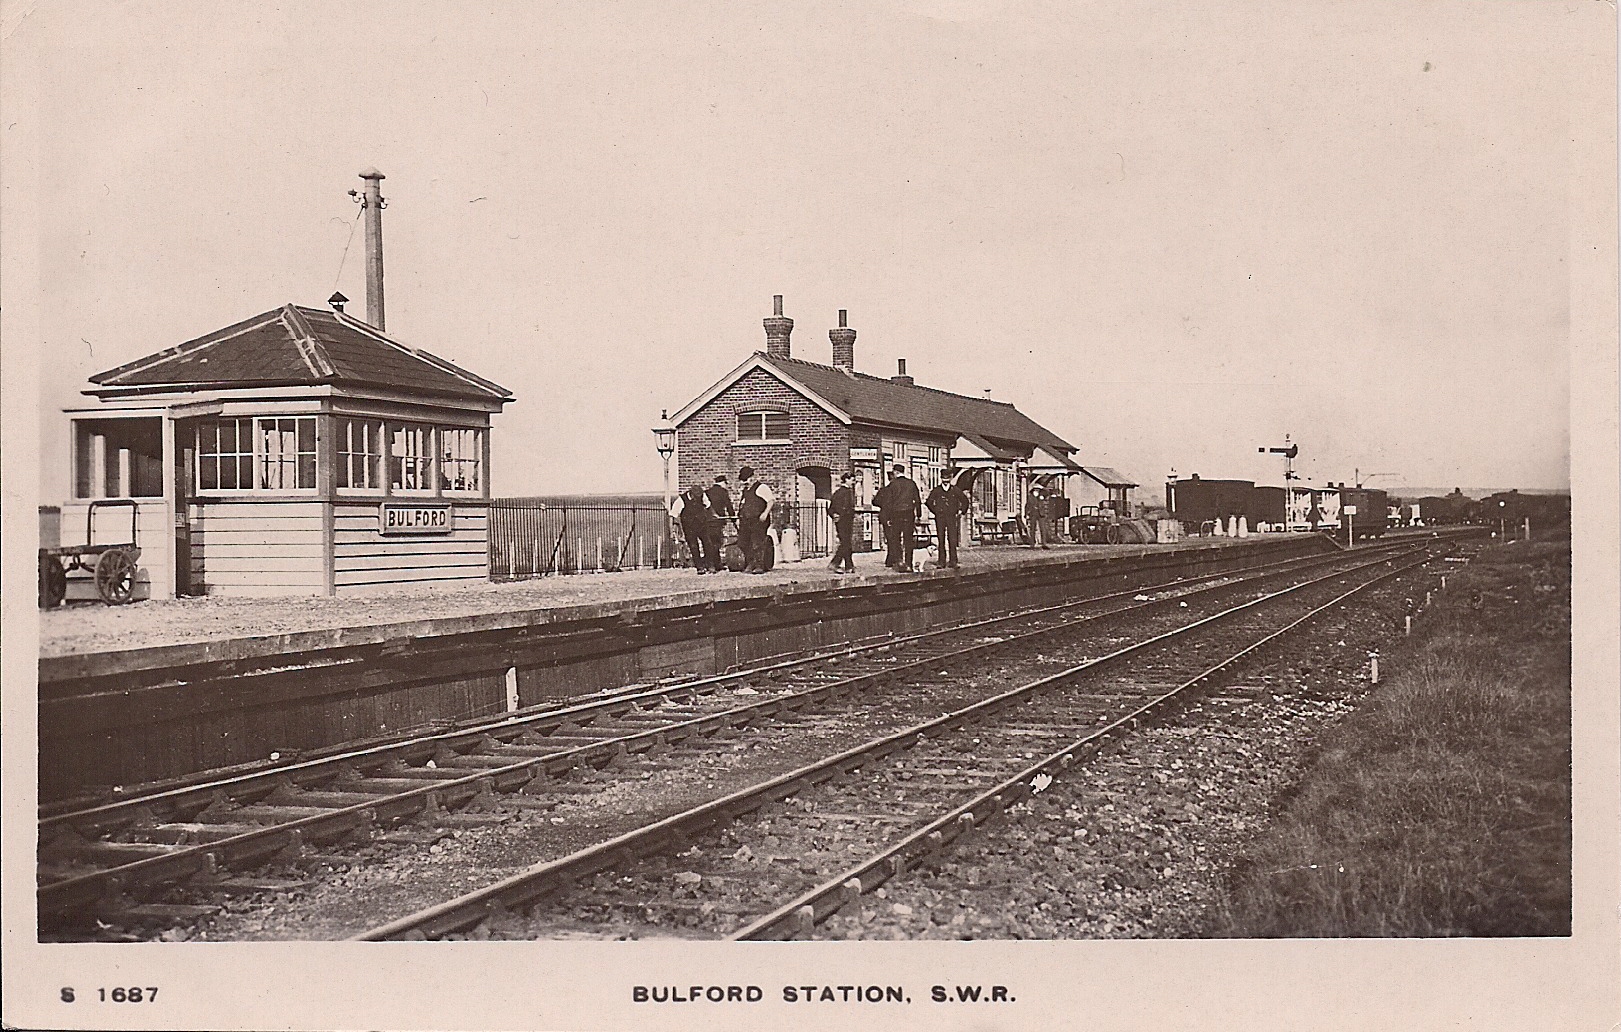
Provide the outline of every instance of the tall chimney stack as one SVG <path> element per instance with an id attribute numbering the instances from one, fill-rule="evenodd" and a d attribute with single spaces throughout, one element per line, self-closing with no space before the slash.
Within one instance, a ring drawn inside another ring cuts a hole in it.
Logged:
<path id="1" fill-rule="evenodd" d="M 847 327 L 847 310 L 840 309 L 838 313 L 838 327 L 828 332 L 832 343 L 833 366 L 853 372 L 854 360 L 854 343 L 857 335 L 856 330 Z"/>
<path id="2" fill-rule="evenodd" d="M 766 332 L 767 344 L 766 354 L 770 357 L 784 359 L 790 358 L 790 337 L 793 327 L 793 319 L 783 316 L 783 295 L 774 295 L 773 300 L 774 315 L 764 319 L 763 324 Z"/>
<path id="3" fill-rule="evenodd" d="M 891 377 L 892 381 L 900 384 L 909 385 L 914 385 L 914 378 L 906 374 L 906 359 L 900 358 L 898 361 L 898 371 L 897 375 Z"/>
<path id="4" fill-rule="evenodd" d="M 381 212 L 385 204 L 380 192 L 380 181 L 385 178 L 384 174 L 374 168 L 369 168 L 358 175 L 365 181 L 363 204 L 365 215 L 365 234 L 367 281 L 367 322 L 380 331 L 385 331 L 382 222 Z"/>

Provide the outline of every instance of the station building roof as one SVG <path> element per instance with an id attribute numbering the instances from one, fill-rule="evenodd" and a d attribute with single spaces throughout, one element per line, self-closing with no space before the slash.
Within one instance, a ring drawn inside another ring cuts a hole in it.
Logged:
<path id="1" fill-rule="evenodd" d="M 344 314 L 288 304 L 176 346 L 89 377 L 99 388 L 86 392 L 102 396 L 245 387 L 339 385 L 391 389 L 413 394 L 507 402 L 513 397 L 509 390 L 425 351 L 399 343 L 364 322 Z"/>
<path id="2" fill-rule="evenodd" d="M 828 408 L 845 421 L 935 432 L 966 437 L 989 454 L 1007 453 L 1044 447 L 1067 456 L 1077 449 L 1006 402 L 967 396 L 805 360 L 772 356 L 758 352 L 675 415 L 677 426 L 752 369 L 763 368 L 788 385 Z"/>
<path id="3" fill-rule="evenodd" d="M 1080 466 L 1080 470 L 1102 485 L 1112 487 L 1133 487 L 1140 486 L 1135 482 L 1131 481 L 1112 467 L 1092 466 Z"/>

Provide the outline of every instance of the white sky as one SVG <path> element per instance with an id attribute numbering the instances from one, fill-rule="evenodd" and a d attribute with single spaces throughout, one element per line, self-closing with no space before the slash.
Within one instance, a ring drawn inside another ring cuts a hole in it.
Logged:
<path id="1" fill-rule="evenodd" d="M 320 307 L 336 285 L 365 312 L 362 233 L 337 277 L 363 167 L 383 169 L 389 332 L 505 384 L 518 398 L 495 423 L 495 492 L 656 490 L 661 474 L 649 427 L 760 347 L 772 293 L 786 294 L 797 356 L 828 362 L 837 308 L 849 308 L 860 370 L 888 376 L 900 355 L 921 384 L 1008 400 L 1079 447 L 1082 462 L 1117 466 L 1152 488 L 1168 470 L 1279 481 L 1280 462 L 1255 451 L 1294 433 L 1306 475 L 1335 480 L 1385 471 L 1384 485 L 1569 486 L 1569 46 L 1578 30 L 1550 4 L 1464 4 L 1021 5 L 957 0 L 948 3 L 858 4 L 826 18 L 792 6 L 561 5 L 295 4 L 178 8 L 157 19 L 144 5 L 46 5 L 5 25 L 37 50 L 41 306 L 39 391 L 46 502 L 65 492 L 66 406 L 91 374 L 290 301 Z"/>

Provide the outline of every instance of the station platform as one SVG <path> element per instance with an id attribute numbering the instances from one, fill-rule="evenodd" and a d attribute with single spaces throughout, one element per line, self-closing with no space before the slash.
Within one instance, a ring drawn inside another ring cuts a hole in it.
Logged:
<path id="1" fill-rule="evenodd" d="M 858 555 L 856 574 L 835 575 L 821 558 L 786 564 L 769 573 L 699 575 L 689 568 L 564 576 L 447 590 L 430 587 L 357 597 L 152 599 L 121 607 L 84 604 L 43 613 L 39 681 L 40 788 L 42 801 L 97 795 L 112 786 L 164 783 L 199 771 L 263 767 L 317 752 L 672 678 L 704 677 L 753 663 L 1171 580 L 1226 572 L 1335 548 L 1324 536 L 1273 534 L 1153 545 L 1021 547 L 964 548 L 960 570 L 887 571 L 879 553 Z"/>
<path id="2" fill-rule="evenodd" d="M 959 570 L 924 570 L 910 575 L 886 569 L 881 551 L 855 555 L 855 574 L 837 574 L 828 569 L 826 557 L 787 563 L 759 576 L 730 571 L 699 576 L 690 568 L 649 569 L 549 577 L 449 589 L 428 584 L 358 596 L 275 598 L 198 597 L 148 600 L 116 608 L 93 601 L 41 612 L 40 649 L 41 658 L 147 649 L 196 643 L 297 636 L 288 646 L 320 647 L 320 632 L 352 632 L 365 628 L 386 628 L 390 637 L 442 634 L 460 629 L 457 624 L 488 626 L 491 617 L 523 623 L 558 622 L 602 616 L 627 609 L 678 607 L 822 589 L 967 576 L 998 570 L 1269 542 L 1277 543 L 1310 536 L 1275 534 L 1242 539 L 1221 537 L 1197 538 L 1174 544 L 1118 545 L 1054 545 L 1047 549 L 1001 545 L 964 547 Z M 353 643 L 357 635 L 345 633 L 341 637 Z"/>

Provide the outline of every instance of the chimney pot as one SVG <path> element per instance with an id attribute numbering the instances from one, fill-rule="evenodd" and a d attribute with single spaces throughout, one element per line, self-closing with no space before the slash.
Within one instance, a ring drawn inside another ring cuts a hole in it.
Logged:
<path id="1" fill-rule="evenodd" d="M 838 327 L 828 332 L 832 343 L 833 366 L 853 372 L 854 362 L 854 345 L 857 334 L 855 330 L 847 327 L 847 309 L 838 311 Z"/>
<path id="2" fill-rule="evenodd" d="M 793 319 L 783 316 L 783 295 L 773 295 L 773 315 L 763 320 L 767 341 L 766 354 L 770 357 L 786 359 L 791 357 L 790 337 L 793 327 Z"/>
<path id="3" fill-rule="evenodd" d="M 906 361 L 903 357 L 898 360 L 898 374 L 890 378 L 892 381 L 904 385 L 914 385 L 914 378 L 906 374 Z"/>

